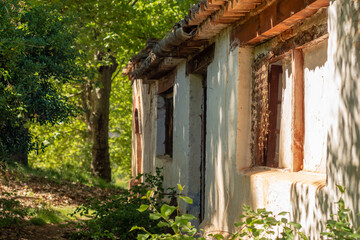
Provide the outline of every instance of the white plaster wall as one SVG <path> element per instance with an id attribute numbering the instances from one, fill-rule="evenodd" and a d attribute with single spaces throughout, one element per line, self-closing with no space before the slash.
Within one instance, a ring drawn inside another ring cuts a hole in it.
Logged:
<path id="1" fill-rule="evenodd" d="M 162 161 L 164 165 L 164 178 L 165 180 L 164 185 L 167 189 L 167 187 L 176 187 L 177 189 L 177 184 L 187 185 L 189 161 L 188 162 L 189 143 L 188 138 L 189 140 L 189 119 L 188 115 L 189 110 L 190 92 L 189 79 L 185 75 L 186 63 L 184 62 L 178 66 L 176 70 L 176 74 L 174 86 L 174 94 L 173 131 L 173 155 L 172 159 L 166 160 L 160 159 L 157 161 Z M 184 194 L 187 194 L 187 187 L 185 187 Z"/>
<path id="2" fill-rule="evenodd" d="M 174 105 L 173 138 L 173 157 L 165 159 L 160 157 L 156 160 L 164 167 L 164 188 L 173 187 L 177 188 L 177 184 L 185 186 L 183 194 L 192 198 L 195 204 L 187 205 L 182 202 L 181 209 L 182 213 L 189 213 L 198 217 L 200 210 L 200 175 L 201 153 L 201 121 L 202 87 L 202 80 L 201 76 L 192 75 L 186 76 L 185 74 L 186 66 L 185 62 L 180 64 L 176 70 L 176 75 L 174 87 Z"/>
<path id="3" fill-rule="evenodd" d="M 328 130 L 329 128 L 328 119 L 330 119 L 331 108 L 336 104 L 334 96 L 338 96 L 340 93 L 332 91 L 333 85 L 328 83 L 332 80 L 330 80 L 329 66 L 327 60 L 327 39 L 315 45 L 304 49 L 303 48 L 304 64 L 304 96 L 305 124 L 304 159 L 304 170 L 325 173 L 326 171 L 326 162 L 327 140 Z"/>
<path id="4" fill-rule="evenodd" d="M 237 120 L 238 116 L 237 108 L 238 86 L 238 79 L 239 73 L 238 69 L 239 61 L 237 48 L 232 51 L 228 50 L 230 46 L 228 34 L 226 31 L 218 37 L 215 42 L 215 54 L 213 62 L 208 66 L 207 81 L 207 123 L 206 154 L 206 177 L 205 190 L 206 194 L 205 207 L 205 218 L 201 226 L 211 231 L 211 229 L 217 230 L 221 229 L 227 231 L 232 229 L 234 220 L 240 212 L 241 207 L 240 203 L 243 196 L 239 190 L 241 184 L 239 180 L 237 172 L 236 159 Z M 249 118 L 244 114 L 244 120 L 242 128 Z M 245 129 L 238 129 L 246 134 L 248 134 Z M 241 148 L 246 149 L 246 142 Z M 245 93 L 247 97 L 250 93 Z M 245 108 L 244 112 L 249 112 Z"/>
<path id="5" fill-rule="evenodd" d="M 335 184 L 343 185 L 346 189 L 344 198 L 346 206 L 350 208 L 353 212 L 352 220 L 359 227 L 360 220 L 356 213 L 360 212 L 360 151 L 360 82 L 360 8 L 360 2 L 349 0 L 339 0 L 337 1 L 330 1 L 329 14 L 329 44 L 328 48 L 329 70 L 331 77 L 329 84 L 336 86 L 339 90 L 337 95 L 333 94 L 333 98 L 337 103 L 332 106 L 331 117 L 330 130 L 327 137 L 327 183 L 329 190 L 334 191 L 336 190 Z"/>
<path id="6" fill-rule="evenodd" d="M 292 169 L 292 153 L 291 149 L 292 135 L 292 124 L 291 126 L 292 118 L 292 81 L 293 77 L 291 65 L 291 57 L 287 57 L 282 60 L 282 70 L 283 70 L 281 79 L 282 83 L 282 92 L 281 117 L 280 127 L 279 148 L 279 168 Z"/>

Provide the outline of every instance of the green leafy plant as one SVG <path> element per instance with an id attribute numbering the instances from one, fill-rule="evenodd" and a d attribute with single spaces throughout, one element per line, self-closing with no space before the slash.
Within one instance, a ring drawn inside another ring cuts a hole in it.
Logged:
<path id="1" fill-rule="evenodd" d="M 290 222 L 285 216 L 289 213 L 285 212 L 281 212 L 276 215 L 271 212 L 263 208 L 255 211 L 250 208 L 250 206 L 244 205 L 243 208 L 243 213 L 240 217 L 243 221 L 236 222 L 235 226 L 239 228 L 240 230 L 234 233 L 230 239 L 252 239 L 256 240 L 261 239 L 261 240 L 274 239 L 281 240 L 279 239 L 288 240 L 297 239 L 301 239 L 308 240 L 304 233 L 300 232 L 301 226 L 300 224 L 294 222 Z"/>
<path id="2" fill-rule="evenodd" d="M 138 240 L 154 239 L 185 239 L 189 240 L 196 239 L 203 240 L 206 238 L 200 237 L 196 237 L 198 233 L 197 229 L 191 224 L 191 220 L 197 219 L 193 215 L 187 214 L 179 215 L 179 209 L 180 199 L 189 204 L 193 204 L 193 200 L 190 198 L 185 196 L 181 196 L 181 192 L 183 191 L 183 186 L 178 184 L 179 193 L 177 206 L 171 206 L 167 204 L 163 204 L 159 210 L 156 206 L 151 197 L 154 193 L 152 190 L 148 191 L 146 195 L 141 198 L 148 200 L 149 204 L 142 204 L 138 209 L 139 212 L 144 212 L 148 210 L 151 212 L 149 216 L 151 220 L 160 220 L 157 225 L 158 227 L 163 228 L 171 229 L 173 231 L 170 233 L 152 233 L 143 227 L 135 226 L 131 227 L 131 231 L 140 230 L 144 232 L 143 234 L 138 234 L 137 237 Z M 176 210 L 176 215 L 173 219 L 171 216 Z"/>
<path id="3" fill-rule="evenodd" d="M 154 204 L 154 207 L 160 209 L 160 205 L 164 198 L 164 190 L 162 186 L 163 181 L 163 177 L 161 174 L 161 169 L 157 169 L 156 175 L 146 174 L 137 175 L 137 180 L 144 179 L 144 181 L 134 186 L 129 190 L 124 190 L 123 194 L 112 196 L 102 200 L 96 199 L 92 199 L 89 204 L 78 207 L 73 214 L 88 215 L 91 219 L 83 222 L 78 225 L 79 231 L 73 235 L 73 239 L 135 239 L 138 231 L 128 232 L 134 224 L 145 228 L 152 232 L 162 232 L 161 228 L 157 226 L 159 221 L 155 219 L 148 220 L 150 213 L 136 211 L 141 205 L 146 203 L 147 199 L 141 198 L 146 195 L 148 190 L 152 188 L 153 194 L 149 197 Z"/>
<path id="4" fill-rule="evenodd" d="M 277 215 L 275 215 L 271 212 L 264 209 L 252 210 L 250 206 L 244 205 L 243 209 L 243 213 L 240 217 L 244 220 L 234 224 L 239 230 L 232 234 L 228 239 L 254 239 L 265 240 L 269 239 L 286 240 L 301 239 L 305 240 L 309 239 L 301 231 L 300 233 L 301 225 L 293 222 L 289 222 L 285 216 L 289 213 L 286 212 L 282 212 Z M 185 239 L 189 240 L 198 239 L 206 239 L 203 237 L 202 230 L 198 231 L 191 223 L 192 220 L 196 219 L 194 216 L 189 214 L 179 215 L 179 205 L 181 200 L 189 204 L 193 203 L 192 198 L 180 195 L 184 188 L 178 184 L 179 192 L 177 206 L 171 206 L 167 204 L 163 204 L 159 210 L 152 201 L 151 196 L 154 194 L 152 190 L 148 191 L 142 198 L 148 200 L 148 204 L 142 204 L 138 209 L 139 212 L 149 211 L 150 213 L 149 218 L 155 220 L 160 220 L 158 223 L 158 227 L 170 229 L 173 230 L 169 233 L 152 233 L 144 227 L 136 226 L 132 227 L 131 231 L 136 230 L 140 230 L 144 232 L 137 235 L 137 240 L 156 239 Z M 219 240 L 226 238 L 221 234 L 210 234 L 206 236 Z M 172 218 L 172 216 L 176 211 L 176 216 Z"/>
<path id="5" fill-rule="evenodd" d="M 325 236 L 329 239 L 340 240 L 346 240 L 359 239 L 360 237 L 360 227 L 356 229 L 351 224 L 349 220 L 349 217 L 351 213 L 350 209 L 346 208 L 345 205 L 343 197 L 345 190 L 342 186 L 338 185 L 337 186 L 341 194 L 339 201 L 335 203 L 338 205 L 338 209 L 337 213 L 333 214 L 331 214 L 331 219 L 327 221 L 326 227 L 328 231 L 326 232 L 322 232 L 320 235 Z"/>
<path id="6" fill-rule="evenodd" d="M 41 125 L 54 125 L 67 120 L 72 116 L 76 115 L 77 111 L 65 96 L 61 94 L 61 89 L 79 76 L 81 72 L 76 64 L 76 59 L 80 56 L 77 50 L 73 47 L 75 43 L 75 34 L 69 30 L 66 26 L 70 19 L 61 16 L 60 12 L 54 7 L 39 6 L 35 7 L 28 3 L 30 1 L 9 0 L 0 2 L 0 22 L 1 26 L 0 43 L 0 160 L 15 161 L 27 164 L 26 154 L 31 150 L 38 150 L 43 149 L 43 144 L 38 142 L 35 137 L 29 131 L 29 124 L 35 122 Z"/>
<path id="7" fill-rule="evenodd" d="M 12 194 L 10 193 L 4 192 L 4 197 L 0 198 L 0 228 L 7 227 L 11 227 L 11 226 L 19 224 L 28 214 L 27 210 L 19 201 L 14 199 Z"/>

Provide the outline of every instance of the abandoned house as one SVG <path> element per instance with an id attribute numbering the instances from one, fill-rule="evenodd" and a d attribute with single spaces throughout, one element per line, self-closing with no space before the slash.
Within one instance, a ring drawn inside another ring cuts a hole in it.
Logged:
<path id="1" fill-rule="evenodd" d="M 243 203 L 255 208 L 265 208 L 274 212 L 287 211 L 291 219 L 301 224 L 305 233 L 317 240 L 325 227 L 326 221 L 336 209 L 335 201 L 339 198 L 336 184 L 346 187 L 345 204 L 354 212 L 353 223 L 360 223 L 355 214 L 360 211 L 360 0 L 201 0 L 189 10 L 188 15 L 182 20 L 160 41 L 148 41 L 145 49 L 133 57 L 125 70 L 133 85 L 133 113 L 132 174 L 154 172 L 156 167 L 163 167 L 165 187 L 173 187 L 179 183 L 185 186 L 184 194 L 194 199 L 194 205 L 182 206 L 184 211 L 198 216 L 197 224 L 207 231 L 233 231 L 233 224 L 241 214 Z"/>

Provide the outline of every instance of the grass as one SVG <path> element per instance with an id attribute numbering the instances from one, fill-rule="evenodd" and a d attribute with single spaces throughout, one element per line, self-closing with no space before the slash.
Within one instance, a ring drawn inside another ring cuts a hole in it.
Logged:
<path id="1" fill-rule="evenodd" d="M 44 178 L 53 182 L 59 183 L 63 183 L 65 181 L 76 183 L 80 183 L 91 187 L 110 188 L 123 189 L 127 188 L 127 179 L 121 179 L 117 178 L 112 182 L 109 183 L 100 178 L 95 177 L 83 170 L 79 169 L 61 169 L 57 171 L 56 170 L 48 169 L 35 168 L 24 166 L 20 164 L 7 164 L 7 168 L 9 169 L 23 181 L 26 181 L 28 177 L 35 176 Z"/>
<path id="2" fill-rule="evenodd" d="M 31 209 L 29 214 L 34 215 L 30 218 L 29 222 L 33 224 L 34 225 L 42 226 L 46 224 L 59 224 L 77 220 L 85 220 L 89 219 L 88 215 L 73 214 L 76 208 L 77 207 L 69 206 L 66 206 L 62 207 L 47 207 L 36 209 Z M 91 212 L 88 213 L 91 214 Z"/>

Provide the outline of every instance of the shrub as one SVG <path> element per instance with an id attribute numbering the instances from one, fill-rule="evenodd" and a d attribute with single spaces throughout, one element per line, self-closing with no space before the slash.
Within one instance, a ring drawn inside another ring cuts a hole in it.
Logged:
<path id="1" fill-rule="evenodd" d="M 294 238 L 307 240 L 307 237 L 300 231 L 301 225 L 293 222 L 289 222 L 285 216 L 288 212 L 282 212 L 277 215 L 275 215 L 271 212 L 264 209 L 253 210 L 248 206 L 244 205 L 243 210 L 243 215 L 239 216 L 245 221 L 238 222 L 234 225 L 240 229 L 232 234 L 229 239 L 244 239 L 267 240 L 274 239 L 293 240 Z M 172 233 L 152 233 L 143 227 L 135 226 L 130 230 L 140 230 L 144 232 L 136 237 L 139 240 L 154 239 L 169 239 L 204 240 L 204 238 L 201 230 L 199 231 L 191 224 L 191 220 L 196 219 L 194 216 L 189 214 L 179 215 L 179 201 L 182 200 L 189 204 L 193 202 L 191 198 L 184 196 L 180 196 L 183 189 L 182 185 L 178 185 L 179 190 L 178 205 L 176 206 L 170 206 L 164 203 L 159 210 L 153 203 L 150 197 L 152 195 L 152 191 L 148 191 L 147 195 L 144 198 L 148 199 L 149 205 L 144 204 L 137 210 L 143 212 L 150 209 L 150 219 L 159 220 L 158 227 L 168 228 L 172 229 Z M 217 239 L 226 239 L 222 234 L 209 234 L 208 236 Z M 176 216 L 172 219 L 170 216 L 176 211 Z"/>
<path id="2" fill-rule="evenodd" d="M 24 208 L 20 202 L 12 198 L 10 193 L 5 192 L 4 194 L 5 198 L 0 198 L 0 228 L 7 227 L 11 227 L 11 226 L 19 224 L 21 220 L 25 220 L 24 219 L 28 214 L 28 212 L 26 208 Z"/>
<path id="3" fill-rule="evenodd" d="M 238 230 L 227 239 L 234 240 L 243 239 L 266 240 L 270 240 L 274 239 L 279 240 L 308 239 L 304 233 L 300 231 L 301 225 L 295 222 L 291 222 L 286 218 L 287 212 L 281 212 L 275 216 L 271 211 L 264 209 L 251 210 L 250 206 L 243 205 L 243 214 L 239 217 L 243 220 L 235 223 Z M 132 227 L 131 231 L 140 229 L 143 233 L 137 235 L 137 240 L 156 239 L 164 239 L 171 240 L 180 239 L 193 240 L 197 239 L 204 240 L 202 231 L 198 231 L 195 227 L 191 225 L 191 220 L 196 219 L 194 216 L 186 214 L 180 216 L 178 211 L 179 201 L 177 206 L 170 206 L 166 204 L 162 205 L 160 210 L 154 205 L 151 198 L 152 191 L 148 191 L 147 195 L 142 198 L 149 200 L 147 204 L 142 204 L 137 211 L 141 212 L 150 211 L 149 219 L 162 220 L 158 222 L 158 227 L 166 227 L 172 229 L 173 233 L 152 233 L 144 227 L 136 226 Z M 360 227 L 356 229 L 350 222 L 351 211 L 345 207 L 343 196 L 345 189 L 338 185 L 341 195 L 340 199 L 336 203 L 338 206 L 338 210 L 335 214 L 331 214 L 331 219 L 327 221 L 326 227 L 328 231 L 320 234 L 327 239 L 340 240 L 354 240 L 360 238 Z M 225 238 L 222 234 L 209 234 L 208 236 L 219 240 Z M 187 203 L 192 204 L 192 199 L 179 195 L 179 200 L 182 199 Z M 173 219 L 169 217 L 176 209 L 176 217 Z M 178 185 L 180 192 L 184 189 L 181 185 Z"/>
<path id="4" fill-rule="evenodd" d="M 136 211 L 138 208 L 148 200 L 141 198 L 146 195 L 146 194 L 149 189 L 153 189 L 153 195 L 150 197 L 156 208 L 159 208 L 164 197 L 164 190 L 162 186 L 163 181 L 163 177 L 160 173 L 162 169 L 157 169 L 156 175 L 147 174 L 139 175 L 136 179 L 144 178 L 144 182 L 132 187 L 131 190 L 125 190 L 123 194 L 117 195 L 107 198 L 104 200 L 92 199 L 89 204 L 78 207 L 73 214 L 79 213 L 82 215 L 88 215 L 91 209 L 90 219 L 78 225 L 79 231 L 73 235 L 73 238 L 78 239 L 135 239 L 138 232 L 136 231 L 128 232 L 134 224 L 145 228 L 152 232 L 161 232 L 161 228 L 157 226 L 158 220 L 149 220 L 149 213 Z"/>
<path id="5" fill-rule="evenodd" d="M 183 186 L 178 184 L 179 191 L 178 202 L 177 206 L 171 206 L 167 204 L 163 204 L 159 210 L 156 205 L 155 205 L 151 197 L 153 193 L 151 190 L 147 192 L 146 196 L 142 197 L 143 199 L 147 199 L 149 204 L 142 204 L 137 211 L 141 212 L 145 212 L 146 210 L 150 210 L 149 218 L 153 220 L 159 220 L 157 227 L 162 228 L 172 229 L 171 233 L 157 232 L 159 233 L 153 233 L 144 227 L 136 226 L 132 227 L 130 231 L 139 230 L 145 232 L 137 235 L 137 240 L 156 239 L 182 239 L 191 240 L 196 239 L 201 240 L 205 240 L 197 230 L 191 223 L 191 220 L 197 219 L 193 215 L 187 214 L 179 215 L 179 201 L 182 200 L 189 204 L 193 204 L 193 200 L 190 198 L 185 196 L 181 196 L 181 192 L 183 191 Z M 176 216 L 173 218 L 170 216 L 176 211 Z"/>
<path id="6" fill-rule="evenodd" d="M 236 222 L 235 226 L 239 228 L 239 231 L 235 232 L 230 239 L 260 239 L 264 240 L 277 239 L 291 240 L 296 238 L 297 239 L 302 239 L 307 240 L 307 237 L 303 233 L 299 231 L 301 229 L 301 225 L 295 222 L 291 222 L 284 216 L 288 215 L 288 212 L 281 212 L 277 215 L 275 215 L 270 211 L 263 208 L 255 211 L 250 208 L 250 206 L 244 205 L 243 208 L 243 213 L 240 217 L 243 221 Z"/>
<path id="7" fill-rule="evenodd" d="M 349 217 L 351 213 L 350 209 L 347 209 L 345 206 L 343 196 L 345 189 L 341 186 L 337 185 L 338 188 L 341 194 L 339 201 L 335 203 L 338 205 L 338 209 L 337 213 L 333 214 L 331 214 L 331 219 L 327 221 L 326 227 L 328 231 L 326 232 L 322 232 L 321 235 L 327 237 L 327 239 L 342 240 L 346 240 L 359 239 L 360 237 L 360 226 L 357 230 L 350 224 Z"/>

